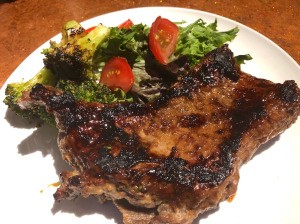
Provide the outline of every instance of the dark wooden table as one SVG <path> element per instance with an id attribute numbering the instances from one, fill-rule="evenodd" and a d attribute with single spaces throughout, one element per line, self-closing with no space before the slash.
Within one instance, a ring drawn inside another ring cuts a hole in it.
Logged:
<path id="1" fill-rule="evenodd" d="M 102 14 L 118 10 L 129 8 L 151 6 L 172 6 L 197 9 L 214 13 L 230 18 L 252 28 L 266 36 L 277 44 L 287 52 L 300 64 L 300 1 L 298 0 L 190 0 L 150 0 L 146 1 L 140 0 L 75 0 L 71 1 L 59 0 L 44 1 L 40 0 L 20 0 L 4 2 L 0 1 L 0 19 L 1 23 L 0 40 L 0 87 L 21 62 L 33 51 L 43 43 L 58 33 L 63 23 L 69 20 L 74 19 L 80 22 L 89 18 Z"/>

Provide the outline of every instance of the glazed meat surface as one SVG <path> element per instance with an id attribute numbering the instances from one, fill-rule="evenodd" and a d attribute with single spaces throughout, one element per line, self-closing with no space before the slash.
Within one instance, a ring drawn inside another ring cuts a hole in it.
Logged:
<path id="1" fill-rule="evenodd" d="M 95 196 L 101 201 L 112 200 L 123 214 L 124 223 L 191 223 L 199 214 L 216 207 L 219 203 L 235 193 L 237 188 L 240 166 L 250 159 L 259 146 L 282 132 L 295 122 L 300 113 L 300 91 L 294 81 L 286 81 L 282 84 L 276 84 L 270 81 L 256 78 L 241 71 L 227 45 L 207 54 L 204 60 L 154 102 L 145 104 L 137 103 L 123 103 L 107 105 L 96 103 L 75 102 L 72 95 L 46 86 L 36 85 L 20 102 L 21 107 L 29 107 L 35 104 L 44 105 L 50 113 L 54 113 L 59 131 L 58 142 L 63 158 L 73 167 L 74 171 L 65 171 L 61 173 L 61 184 L 54 195 L 55 200 L 73 199 L 79 196 Z"/>

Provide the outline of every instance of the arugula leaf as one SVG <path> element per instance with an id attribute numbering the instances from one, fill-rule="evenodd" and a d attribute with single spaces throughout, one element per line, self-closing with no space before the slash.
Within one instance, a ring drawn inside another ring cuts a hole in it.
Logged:
<path id="1" fill-rule="evenodd" d="M 184 55 L 188 57 L 192 66 L 198 63 L 201 58 L 206 54 L 215 49 L 222 46 L 225 42 L 231 41 L 235 38 L 239 30 L 237 27 L 227 31 L 221 32 L 217 31 L 217 20 L 207 25 L 202 19 L 199 19 L 185 27 L 180 26 L 179 41 L 178 41 L 174 55 L 176 57 Z"/>

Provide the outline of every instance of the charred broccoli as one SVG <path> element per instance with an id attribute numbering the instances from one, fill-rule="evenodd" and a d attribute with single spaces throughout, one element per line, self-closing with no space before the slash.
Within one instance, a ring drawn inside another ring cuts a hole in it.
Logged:
<path id="1" fill-rule="evenodd" d="M 57 43 L 53 41 L 50 41 L 50 48 L 44 49 L 42 53 L 45 55 L 44 62 L 45 67 L 51 70 L 55 74 L 61 78 L 73 80 L 80 80 L 100 78 L 92 71 L 94 70 L 93 63 L 93 57 L 98 45 L 105 41 L 108 37 L 110 33 L 110 29 L 100 24 L 90 31 L 87 31 L 77 22 L 73 20 L 68 22 L 63 26 L 62 31 L 62 36 L 61 41 Z"/>
<path id="2" fill-rule="evenodd" d="M 43 121 L 49 124 L 54 124 L 54 119 L 53 115 L 48 114 L 44 107 L 39 106 L 35 106 L 29 109 L 22 109 L 19 105 L 19 101 L 24 92 L 28 91 L 37 83 L 54 87 L 72 93 L 76 100 L 80 100 L 88 102 L 98 102 L 105 103 L 130 101 L 133 99 L 127 96 L 122 90 L 112 91 L 98 82 L 99 78 L 97 74 L 93 72 L 93 57 L 98 45 L 107 39 L 111 30 L 100 24 L 88 32 L 76 21 L 69 21 L 64 26 L 62 30 L 62 36 L 60 44 L 50 40 L 50 47 L 41 52 L 45 55 L 44 62 L 44 67 L 31 79 L 25 82 L 13 83 L 7 85 L 5 95 L 4 103 L 17 114 L 27 119 L 32 119 L 39 118 Z"/>
<path id="3" fill-rule="evenodd" d="M 5 90 L 6 98 L 5 96 L 4 102 L 9 108 L 17 114 L 27 119 L 31 119 L 40 118 L 45 122 L 49 124 L 54 124 L 54 120 L 53 116 L 47 113 L 44 107 L 39 106 L 35 106 L 30 109 L 21 109 L 18 103 L 24 92 L 30 90 L 35 84 L 39 83 L 45 85 L 55 86 L 58 80 L 57 76 L 52 73 L 49 69 L 43 68 L 33 77 L 29 80 L 25 82 L 19 82 L 8 84 Z"/>
<path id="4" fill-rule="evenodd" d="M 52 86 L 62 90 L 63 91 L 71 93 L 77 101 L 94 102 L 106 103 L 121 102 L 130 102 L 134 99 L 128 95 L 120 89 L 113 91 L 108 88 L 104 85 L 96 81 L 91 79 L 82 81 L 78 81 L 63 79 L 58 79 L 58 77 L 52 73 L 49 69 L 43 68 L 31 79 L 25 82 L 12 83 L 7 85 L 5 92 L 6 96 L 4 102 L 8 107 L 18 115 L 26 119 L 39 119 L 44 122 L 51 125 L 55 125 L 55 123 L 53 115 L 48 113 L 43 106 L 34 106 L 29 109 L 22 109 L 19 105 L 20 100 L 24 92 L 29 91 L 35 84 L 39 83 L 45 85 Z"/>

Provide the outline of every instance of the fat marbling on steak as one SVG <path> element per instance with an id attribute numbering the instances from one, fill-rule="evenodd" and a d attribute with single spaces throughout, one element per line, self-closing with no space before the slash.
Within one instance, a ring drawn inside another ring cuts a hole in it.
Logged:
<path id="1" fill-rule="evenodd" d="M 78 196 L 87 197 L 91 195 L 96 196 L 101 201 L 112 200 L 123 214 L 124 223 L 191 223 L 199 214 L 216 207 L 219 203 L 235 193 L 239 179 L 239 167 L 250 159 L 260 145 L 282 132 L 295 122 L 300 113 L 300 91 L 294 81 L 286 81 L 282 84 L 276 84 L 270 81 L 254 77 L 241 71 L 227 45 L 210 53 L 193 69 L 159 98 L 151 103 L 118 103 L 107 105 L 96 103 L 76 102 L 72 95 L 47 86 L 37 85 L 19 102 L 22 107 L 29 107 L 36 104 L 46 106 L 47 110 L 55 115 L 58 131 L 58 143 L 64 160 L 70 164 L 75 171 L 63 171 L 60 176 L 61 184 L 54 195 L 55 200 L 73 199 Z"/>

